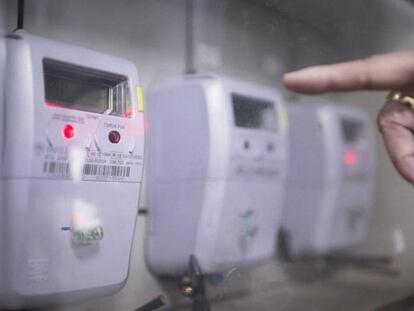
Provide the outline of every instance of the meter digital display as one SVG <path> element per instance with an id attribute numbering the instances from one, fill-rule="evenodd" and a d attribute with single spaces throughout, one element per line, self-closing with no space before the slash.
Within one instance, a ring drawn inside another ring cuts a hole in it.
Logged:
<path id="1" fill-rule="evenodd" d="M 235 122 L 236 126 L 241 127 L 255 129 L 260 129 L 277 130 L 276 112 L 275 112 L 273 103 L 269 101 L 266 101 L 255 98 L 233 94 L 232 99 Z"/>
<path id="2" fill-rule="evenodd" d="M 341 119 L 341 124 L 342 128 L 343 138 L 345 142 L 352 142 L 356 141 L 359 137 L 360 134 L 363 129 L 363 125 L 360 121 L 344 118 Z"/>
<path id="3" fill-rule="evenodd" d="M 127 78 L 124 76 L 84 67 L 49 59 L 44 59 L 43 64 L 46 104 L 60 106 L 66 108 L 97 113 L 131 117 L 131 105 L 129 85 Z"/>

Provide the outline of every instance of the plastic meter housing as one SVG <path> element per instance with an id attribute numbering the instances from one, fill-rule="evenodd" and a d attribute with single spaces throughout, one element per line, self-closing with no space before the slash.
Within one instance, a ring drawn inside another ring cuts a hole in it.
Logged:
<path id="1" fill-rule="evenodd" d="M 21 30 L 7 36 L 7 56 L 5 90 L 5 98 L 1 105 L 2 123 L 1 195 L 0 220 L 0 303 L 2 307 L 13 308 L 60 303 L 112 294 L 119 290 L 126 281 L 138 207 L 144 150 L 144 127 L 143 112 L 138 111 L 139 80 L 135 65 L 129 61 L 90 50 L 34 36 Z M 117 140 L 110 141 L 115 132 Z"/>
<path id="2" fill-rule="evenodd" d="M 147 156 L 149 225 L 146 240 L 146 259 L 151 272 L 160 275 L 178 275 L 188 271 L 190 255 L 194 255 L 204 273 L 220 272 L 236 265 L 250 264 L 273 256 L 275 252 L 276 236 L 279 227 L 284 196 L 287 162 L 287 126 L 283 101 L 276 91 L 250 83 L 214 75 L 188 75 L 158 84 L 150 89 L 147 96 L 149 129 Z"/>
<path id="3" fill-rule="evenodd" d="M 363 241 L 365 237 L 373 204 L 373 197 L 375 186 L 376 159 L 374 133 L 372 123 L 365 111 L 357 107 L 325 103 L 303 103 L 290 105 L 288 110 L 290 129 L 289 135 L 290 157 L 286 205 L 284 209 L 282 227 L 288 253 L 292 256 L 304 256 L 321 255 L 355 245 Z"/>

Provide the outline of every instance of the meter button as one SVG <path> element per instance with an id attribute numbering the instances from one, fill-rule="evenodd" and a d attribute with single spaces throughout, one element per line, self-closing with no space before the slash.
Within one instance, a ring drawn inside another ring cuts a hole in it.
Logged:
<path id="1" fill-rule="evenodd" d="M 268 143 L 266 147 L 267 152 L 271 153 L 274 152 L 275 147 L 273 143 Z"/>
<path id="2" fill-rule="evenodd" d="M 110 122 L 106 119 L 99 123 L 95 135 L 95 143 L 98 149 L 102 152 L 116 152 L 125 153 L 130 151 L 131 140 L 133 140 L 134 136 L 133 127 L 128 125 L 121 122 Z"/>
<path id="3" fill-rule="evenodd" d="M 118 144 L 120 142 L 121 138 L 121 134 L 117 131 L 114 130 L 109 132 L 108 137 L 109 141 L 114 144 Z"/>

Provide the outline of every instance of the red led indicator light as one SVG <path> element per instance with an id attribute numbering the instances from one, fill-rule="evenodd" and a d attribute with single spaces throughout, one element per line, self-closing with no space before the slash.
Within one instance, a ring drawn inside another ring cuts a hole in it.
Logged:
<path id="1" fill-rule="evenodd" d="M 345 163 L 350 166 L 354 165 L 356 162 L 356 156 L 355 152 L 351 151 L 346 151 L 344 154 L 343 158 Z"/>
<path id="2" fill-rule="evenodd" d="M 75 130 L 73 126 L 71 124 L 67 124 L 63 127 L 62 131 L 62 135 L 63 133 L 64 138 L 69 139 L 73 138 L 75 134 Z"/>

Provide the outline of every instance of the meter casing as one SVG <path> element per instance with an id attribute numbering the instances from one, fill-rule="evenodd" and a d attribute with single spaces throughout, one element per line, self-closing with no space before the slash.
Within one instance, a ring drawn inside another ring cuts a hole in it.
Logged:
<path id="1" fill-rule="evenodd" d="M 149 221 L 146 245 L 146 260 L 153 273 L 161 275 L 179 275 L 188 269 L 190 255 L 195 255 L 204 273 L 215 273 L 238 265 L 250 263 L 274 256 L 276 235 L 279 226 L 284 195 L 287 161 L 287 127 L 283 102 L 277 92 L 245 82 L 212 75 L 190 75 L 159 84 L 147 93 L 149 127 L 148 148 L 148 190 Z M 263 100 L 272 106 L 277 127 L 272 130 L 237 127 L 232 106 L 233 95 L 255 100 Z"/>
<path id="2" fill-rule="evenodd" d="M 325 104 L 303 104 L 289 105 L 290 140 L 290 157 L 286 205 L 283 215 L 282 227 L 289 254 L 293 256 L 308 256 L 325 254 L 358 244 L 363 241 L 366 236 L 370 213 L 373 203 L 373 194 L 375 186 L 375 155 L 374 136 L 371 122 L 365 111 L 355 107 Z"/>
<path id="3" fill-rule="evenodd" d="M 137 212 L 142 173 L 142 165 L 144 148 L 143 113 L 137 111 L 136 87 L 139 83 L 137 71 L 131 62 L 90 50 L 33 36 L 23 31 L 18 31 L 7 36 L 7 57 L 5 91 L 5 99 L 2 106 L 2 144 L 1 181 L 0 254 L 1 261 L 0 290 L 0 306 L 10 308 L 60 303 L 112 294 L 119 290 L 126 281 Z M 81 72 L 86 68 L 125 77 L 131 94 L 131 116 L 125 117 L 76 110 L 45 104 L 44 63 L 46 59 L 62 63 L 69 67 L 75 66 Z M 97 232 L 103 233 L 103 239 L 94 243 L 77 244 L 72 238 L 71 227 L 73 219 L 80 216 L 72 214 L 76 208 L 81 211 L 84 207 L 95 210 L 100 220 L 101 226 Z M 106 140 L 111 128 L 116 128 L 122 137 L 120 144 L 112 144 Z M 64 139 L 61 130 L 68 123 L 75 128 L 74 138 Z M 72 175 L 76 167 L 79 176 Z"/>

